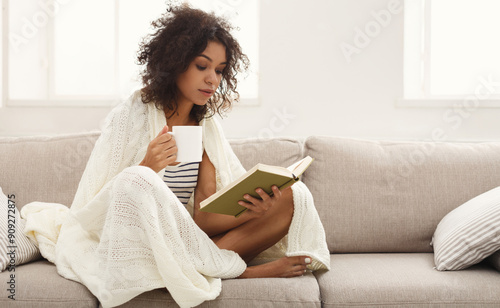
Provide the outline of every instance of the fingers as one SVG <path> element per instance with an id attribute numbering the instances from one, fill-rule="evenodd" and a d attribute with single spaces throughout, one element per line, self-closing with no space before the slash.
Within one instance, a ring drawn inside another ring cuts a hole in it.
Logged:
<path id="1" fill-rule="evenodd" d="M 270 197 L 263 189 L 259 188 L 258 188 L 255 190 L 257 193 L 261 198 L 264 202 L 270 199 Z M 255 198 L 254 198 L 252 199 L 259 200 Z"/>
<path id="2" fill-rule="evenodd" d="M 271 202 L 269 202 L 269 197 L 268 195 L 266 200 L 261 200 L 252 196 L 248 194 L 246 194 L 242 197 L 248 202 L 239 201 L 238 203 L 243 206 L 252 211 L 260 215 L 265 213 L 270 207 L 271 206 Z M 262 196 L 262 193 L 259 194 L 264 198 L 266 198 Z"/>
<path id="3" fill-rule="evenodd" d="M 156 137 L 156 140 L 158 144 L 166 144 L 170 142 L 171 140 L 175 141 L 175 140 L 174 136 L 169 133 L 168 134 L 168 130 L 167 132 L 163 134 Z"/>
<path id="4" fill-rule="evenodd" d="M 173 139 L 173 137 L 172 135 L 168 133 L 168 125 L 165 125 L 154 140 L 153 139 L 152 143 L 157 144 L 164 144 L 169 142 L 169 141 Z M 170 144 L 169 148 L 171 146 Z"/>
<path id="5" fill-rule="evenodd" d="M 172 157 L 173 157 L 175 161 L 177 154 L 178 150 L 176 145 L 175 145 L 163 151 L 165 159 Z"/>
<path id="6" fill-rule="evenodd" d="M 168 125 L 165 125 L 162 129 L 157 136 L 158 137 L 159 137 L 164 134 L 168 132 Z"/>
<path id="7" fill-rule="evenodd" d="M 140 164 L 149 167 L 155 171 L 155 172 L 159 172 L 164 167 L 176 161 L 176 155 L 178 150 L 175 141 L 172 136 L 172 135 L 168 133 L 168 125 L 165 125 L 161 130 L 157 136 L 148 144 L 147 152 L 143 160 Z"/>
<path id="8" fill-rule="evenodd" d="M 169 149 L 175 145 L 175 141 L 174 137 L 170 134 L 168 132 L 168 125 L 165 125 L 154 140 L 152 140 L 150 144 L 153 148 L 155 147 L 159 147 L 159 151 L 161 152 L 165 151 Z"/>
<path id="9" fill-rule="evenodd" d="M 271 199 L 273 199 L 273 201 L 278 201 L 281 196 L 281 192 L 277 186 L 273 185 L 271 189 L 272 189 L 272 196 L 271 196 L 265 192 L 262 188 L 258 188 L 255 190 L 257 194 L 261 197 L 261 200 L 257 198 L 251 196 L 247 194 L 246 196 L 249 196 L 248 200 L 253 203 L 256 202 L 262 201 L 266 202 Z"/>
<path id="10" fill-rule="evenodd" d="M 260 187 L 255 190 L 260 197 L 260 200 L 258 197 L 254 197 L 246 193 L 243 197 L 247 202 L 241 201 L 237 202 L 241 205 L 252 211 L 258 216 L 262 215 L 273 206 L 275 202 L 279 200 L 281 196 L 281 192 L 277 186 L 275 185 L 271 186 L 272 191 L 271 196 L 268 194 Z"/>
<path id="11" fill-rule="evenodd" d="M 238 201 L 238 204 L 245 207 L 250 210 L 254 211 L 255 212 L 259 212 L 260 207 L 258 207 L 259 203 L 258 202 L 259 200 L 249 195 L 244 195 L 244 199 L 248 200 L 247 201 L 247 202 L 242 201 Z"/>
<path id="12" fill-rule="evenodd" d="M 175 140 L 171 142 L 151 142 L 149 145 L 149 151 L 150 151 L 152 155 L 157 156 L 160 158 L 166 158 L 173 154 L 177 153 L 178 150 L 176 145 Z"/>
<path id="13" fill-rule="evenodd" d="M 272 186 L 273 196 L 274 196 L 278 199 L 280 198 L 282 193 L 276 185 L 274 185 Z"/>
<path id="14" fill-rule="evenodd" d="M 255 206 L 259 205 L 259 203 L 263 200 L 261 200 L 250 195 L 248 194 L 246 194 L 242 197 L 247 201 L 246 205 Z M 246 202 L 241 201 L 240 204 Z"/>

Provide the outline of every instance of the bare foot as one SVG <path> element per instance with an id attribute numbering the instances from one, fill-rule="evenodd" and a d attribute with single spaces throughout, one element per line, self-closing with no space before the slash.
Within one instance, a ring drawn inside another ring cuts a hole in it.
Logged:
<path id="1" fill-rule="evenodd" d="M 283 257 L 277 260 L 267 263 L 260 265 L 248 267 L 243 274 L 237 278 L 258 278 L 281 277 L 292 277 L 301 276 L 305 273 L 307 264 L 311 263 L 311 259 L 306 256 L 298 256 L 294 257 Z"/>

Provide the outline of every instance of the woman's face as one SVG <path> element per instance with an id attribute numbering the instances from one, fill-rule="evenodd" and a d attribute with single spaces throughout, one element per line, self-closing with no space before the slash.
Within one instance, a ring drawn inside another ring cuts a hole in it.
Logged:
<path id="1" fill-rule="evenodd" d="M 209 99 L 214 93 L 220 84 L 222 77 L 222 73 L 226 65 L 226 49 L 220 42 L 209 41 L 205 50 L 193 60 L 186 71 L 179 75 L 177 81 L 177 85 L 179 93 L 179 104 L 192 103 L 196 105 L 205 105 Z"/>

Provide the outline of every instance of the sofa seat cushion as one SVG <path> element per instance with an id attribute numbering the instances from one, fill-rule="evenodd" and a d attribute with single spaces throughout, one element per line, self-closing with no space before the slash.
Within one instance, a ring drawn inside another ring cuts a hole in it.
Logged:
<path id="1" fill-rule="evenodd" d="M 207 301 L 196 307 L 224 307 L 231 308 L 236 307 L 240 308 L 269 307 L 281 307 L 285 308 L 292 307 L 321 307 L 320 293 L 318 284 L 313 274 L 309 273 L 301 277 L 289 278 L 271 278 L 249 279 L 231 279 L 222 281 L 222 290 L 220 295 L 215 299 L 211 301 Z M 170 294 L 166 290 L 158 289 L 140 295 L 128 302 L 120 306 L 120 308 L 131 307 L 178 307 L 173 300 Z"/>
<path id="2" fill-rule="evenodd" d="M 331 255 L 331 263 L 332 269 L 328 272 L 316 272 L 319 284 L 324 307 L 362 307 L 370 305 L 382 306 L 421 307 L 437 306 L 470 307 L 500 307 L 500 274 L 487 263 L 481 263 L 462 271 L 446 272 L 437 271 L 434 267 L 433 253 L 392 253 L 390 254 L 345 254 Z"/>
<path id="3" fill-rule="evenodd" d="M 56 266 L 46 260 L 42 260 L 26 264 L 15 267 L 15 272 L 7 271 L 0 273 L 0 279 L 2 286 L 6 286 L 11 274 L 15 274 L 15 301 L 8 298 L 11 293 L 6 290 L 7 288 L 2 287 L 0 301 L 0 307 L 59 307 L 63 308 L 68 307 L 76 308 L 81 307 L 98 307 L 98 301 L 86 287 L 79 283 L 64 278 L 57 273 Z"/>

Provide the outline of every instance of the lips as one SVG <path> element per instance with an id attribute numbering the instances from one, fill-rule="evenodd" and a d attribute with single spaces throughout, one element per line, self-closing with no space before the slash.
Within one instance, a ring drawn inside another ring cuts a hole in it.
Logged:
<path id="1" fill-rule="evenodd" d="M 210 89 L 199 89 L 199 90 L 204 96 L 209 97 L 213 95 L 214 91 Z"/>

